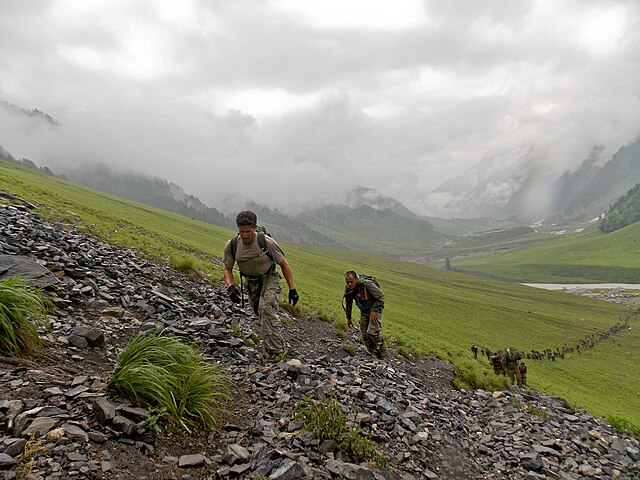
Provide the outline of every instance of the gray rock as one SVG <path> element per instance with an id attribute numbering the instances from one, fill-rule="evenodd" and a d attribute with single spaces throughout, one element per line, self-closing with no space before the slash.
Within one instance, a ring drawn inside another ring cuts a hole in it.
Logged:
<path id="1" fill-rule="evenodd" d="M 58 419 L 50 417 L 36 417 L 31 423 L 21 434 L 23 437 L 28 438 L 33 435 L 40 436 L 45 434 L 55 427 L 59 423 Z"/>
<path id="2" fill-rule="evenodd" d="M 42 288 L 54 286 L 58 284 L 59 280 L 46 268 L 42 266 L 31 258 L 20 255 L 12 255 L 0 254 L 0 281 L 13 277 L 18 276 L 23 278 L 33 285 Z"/>
<path id="3" fill-rule="evenodd" d="M 104 397 L 97 397 L 94 401 L 94 408 L 97 420 L 101 424 L 105 424 L 112 421 L 116 414 L 116 406 L 111 403 Z"/>
<path id="4" fill-rule="evenodd" d="M 4 469 L 12 466 L 16 464 L 16 460 L 12 457 L 9 455 L 5 453 L 0 453 L 0 468 Z"/>
<path id="5" fill-rule="evenodd" d="M 207 460 L 206 456 L 199 454 L 192 454 L 188 455 L 179 456 L 178 465 L 181 468 L 185 468 L 196 467 L 201 466 L 205 464 Z"/>
<path id="6" fill-rule="evenodd" d="M 268 477 L 272 480 L 293 480 L 297 479 L 308 478 L 302 466 L 298 462 L 290 461 L 281 466 Z"/>
<path id="7" fill-rule="evenodd" d="M 227 446 L 227 452 L 223 459 L 224 462 L 230 465 L 234 465 L 240 463 L 246 463 L 251 459 L 251 455 L 248 450 L 244 447 L 238 444 L 231 444 Z"/>

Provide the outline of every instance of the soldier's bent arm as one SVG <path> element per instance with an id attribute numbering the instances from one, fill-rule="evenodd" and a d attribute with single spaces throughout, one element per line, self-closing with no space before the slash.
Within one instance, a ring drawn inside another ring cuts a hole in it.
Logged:
<path id="1" fill-rule="evenodd" d="M 353 296 L 345 296 L 346 304 L 345 309 L 346 317 L 348 321 L 351 321 L 352 317 Z"/>
<path id="2" fill-rule="evenodd" d="M 225 266 L 224 268 L 223 275 L 224 281 L 226 286 L 228 287 L 234 284 L 234 280 L 232 267 Z"/>

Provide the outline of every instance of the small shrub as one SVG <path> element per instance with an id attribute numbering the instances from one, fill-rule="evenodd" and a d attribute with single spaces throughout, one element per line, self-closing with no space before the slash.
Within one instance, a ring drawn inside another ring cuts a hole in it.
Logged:
<path id="1" fill-rule="evenodd" d="M 36 354 L 42 345 L 38 332 L 38 327 L 50 328 L 45 315 L 52 310 L 52 304 L 40 289 L 32 286 L 25 280 L 17 276 L 0 282 L 0 353 L 11 356 L 28 356 Z"/>
<path id="2" fill-rule="evenodd" d="M 109 386 L 136 403 L 166 412 L 168 419 L 189 432 L 195 427 L 209 428 L 217 425 L 219 416 L 225 411 L 229 398 L 230 378 L 215 364 L 204 363 L 194 346 L 184 343 L 175 337 L 165 336 L 162 332 L 150 331 L 139 335 L 130 343 L 120 355 L 117 368 L 109 381 Z"/>
<path id="3" fill-rule="evenodd" d="M 639 427 L 625 419 L 614 415 L 609 415 L 611 416 L 607 416 L 607 420 L 618 432 L 623 433 L 630 433 L 640 440 L 640 427 Z"/>
<path id="4" fill-rule="evenodd" d="M 355 345 L 351 343 L 345 343 L 347 344 L 343 344 L 342 349 L 351 356 L 355 356 L 357 349 L 356 345 Z"/>
<path id="5" fill-rule="evenodd" d="M 313 431 L 319 440 L 333 440 L 342 451 L 350 455 L 358 461 L 373 461 L 379 468 L 386 469 L 388 465 L 388 458 L 384 455 L 377 452 L 376 445 L 369 437 L 363 436 L 359 427 L 355 425 L 347 427 L 347 414 L 333 397 L 329 397 L 322 401 L 316 401 L 308 397 L 303 397 L 296 405 L 294 413 L 295 418 L 304 420 L 303 429 Z"/>
<path id="6" fill-rule="evenodd" d="M 192 257 L 188 256 L 183 256 L 176 258 L 172 257 L 170 261 L 171 266 L 175 269 L 184 272 L 189 278 L 194 280 L 202 277 L 197 268 L 197 264 L 196 260 Z"/>
<path id="7" fill-rule="evenodd" d="M 478 362 L 473 361 L 466 359 L 459 359 L 454 363 L 455 371 L 454 386 L 459 389 L 471 390 L 482 389 L 493 391 L 498 390 L 505 390 L 509 388 L 509 383 L 507 378 L 501 375 L 497 376 L 488 368 L 482 368 Z"/>
<path id="8" fill-rule="evenodd" d="M 547 421 L 553 420 L 552 416 L 549 412 L 542 408 L 536 408 L 529 400 L 525 405 L 521 401 L 514 397 L 510 397 L 511 403 L 522 412 L 527 413 L 534 415 Z"/>
<path id="9" fill-rule="evenodd" d="M 38 464 L 37 460 L 40 456 L 44 456 L 48 455 L 48 451 L 43 447 L 41 438 L 36 438 L 34 434 L 25 444 L 23 451 L 17 459 L 18 461 L 18 478 L 30 478 L 31 474 Z"/>
<path id="10" fill-rule="evenodd" d="M 298 306 L 294 307 L 287 301 L 281 300 L 279 303 L 280 308 L 291 316 L 294 317 L 301 312 L 301 307 Z"/>
<path id="11" fill-rule="evenodd" d="M 242 332 L 239 324 L 237 323 L 232 323 L 230 327 L 230 332 L 233 337 L 238 338 L 246 342 L 246 337 L 243 332 Z"/>
<path id="12" fill-rule="evenodd" d="M 340 339 L 345 340 L 348 338 L 347 322 L 343 319 L 336 319 L 334 322 L 334 327 L 335 325 L 337 335 Z"/>
<path id="13" fill-rule="evenodd" d="M 162 432 L 162 425 L 163 421 L 167 418 L 167 411 L 165 407 L 160 408 L 156 408 L 158 407 L 149 409 L 149 416 L 147 419 L 147 427 L 156 435 L 160 435 Z"/>
<path id="14" fill-rule="evenodd" d="M 252 480 L 268 480 L 269 477 L 268 477 L 261 473 L 257 472 L 253 472 L 253 473 L 248 474 L 246 478 Z"/>
<path id="15" fill-rule="evenodd" d="M 398 355 L 407 358 L 411 358 L 417 356 L 417 354 L 414 347 L 409 344 L 398 339 L 392 339 L 392 341 L 395 340 L 396 346 L 396 351 Z"/>
<path id="16" fill-rule="evenodd" d="M 254 332 L 252 332 L 249 338 L 253 343 L 254 345 L 258 345 L 262 339 L 260 335 L 258 333 Z"/>

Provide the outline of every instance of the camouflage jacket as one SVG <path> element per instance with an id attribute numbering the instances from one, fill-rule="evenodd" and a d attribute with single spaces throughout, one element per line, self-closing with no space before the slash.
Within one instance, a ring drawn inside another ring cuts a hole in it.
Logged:
<path id="1" fill-rule="evenodd" d="M 345 287 L 344 297 L 346 300 L 346 307 L 344 307 L 348 321 L 351 320 L 353 301 L 363 313 L 367 313 L 373 311 L 380 313 L 384 307 L 384 295 L 380 288 L 373 282 L 365 280 L 361 282 L 352 290 Z"/>

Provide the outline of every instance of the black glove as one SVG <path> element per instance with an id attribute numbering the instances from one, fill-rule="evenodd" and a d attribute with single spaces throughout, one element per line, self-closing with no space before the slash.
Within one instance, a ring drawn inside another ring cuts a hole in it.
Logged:
<path id="1" fill-rule="evenodd" d="M 227 290 L 229 298 L 235 303 L 241 303 L 241 295 L 235 284 L 233 284 L 229 286 Z"/>
<path id="2" fill-rule="evenodd" d="M 293 306 L 294 308 L 299 299 L 299 296 L 296 289 L 292 289 L 290 290 L 289 291 L 289 298 L 288 296 L 289 302 L 287 303 L 291 304 L 293 301 Z"/>

